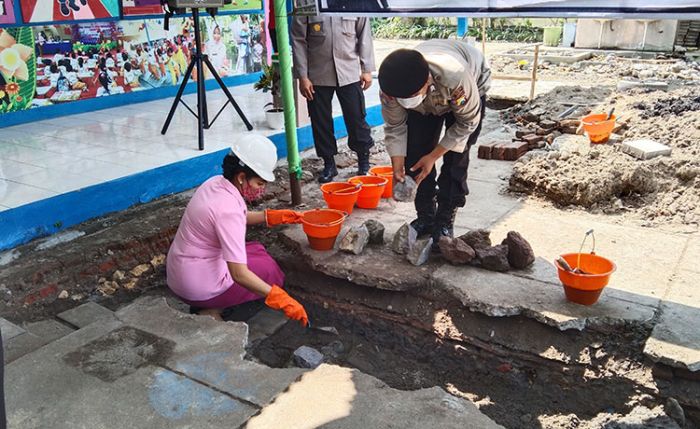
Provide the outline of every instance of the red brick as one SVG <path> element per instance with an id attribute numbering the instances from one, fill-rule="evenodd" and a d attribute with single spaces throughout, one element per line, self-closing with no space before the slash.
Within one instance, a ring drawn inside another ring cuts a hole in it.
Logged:
<path id="1" fill-rule="evenodd" d="M 478 158 L 483 159 L 492 159 L 492 151 L 493 147 L 498 143 L 493 142 L 491 143 L 480 144 L 478 148 Z"/>
<path id="2" fill-rule="evenodd" d="M 535 134 L 531 134 L 522 138 L 527 143 L 530 148 L 535 147 L 536 147 L 538 143 L 544 140 L 544 136 L 540 136 Z"/>
<path id="3" fill-rule="evenodd" d="M 110 260 L 100 264 L 98 268 L 100 273 L 105 273 L 110 272 L 116 269 L 117 265 L 117 264 L 114 260 Z"/>

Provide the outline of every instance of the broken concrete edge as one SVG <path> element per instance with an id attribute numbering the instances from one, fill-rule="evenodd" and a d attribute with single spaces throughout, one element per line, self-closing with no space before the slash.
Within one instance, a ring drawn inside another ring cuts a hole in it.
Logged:
<path id="1" fill-rule="evenodd" d="M 696 372 L 700 371 L 700 360 L 689 364 L 671 356 L 668 354 L 661 354 L 654 351 L 663 348 L 664 342 L 654 338 L 652 333 L 652 336 L 648 338 L 643 351 L 644 355 L 655 363 L 663 364 L 673 368 L 678 368 L 687 370 L 691 372 Z"/>

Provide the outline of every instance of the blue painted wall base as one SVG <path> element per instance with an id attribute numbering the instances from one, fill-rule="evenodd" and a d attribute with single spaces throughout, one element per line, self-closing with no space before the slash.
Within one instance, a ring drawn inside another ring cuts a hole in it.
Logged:
<path id="1" fill-rule="evenodd" d="M 34 239 L 55 233 L 90 219 L 129 208 L 137 204 L 146 203 L 162 196 L 181 192 L 199 185 L 207 179 L 221 173 L 221 162 L 228 149 L 211 153 L 70 192 L 15 208 L 0 212 L 0 250 L 6 250 L 28 242 Z M 313 139 L 310 125 L 298 129 L 299 150 L 304 150 L 313 147 Z M 380 106 L 374 106 L 367 109 L 367 120 L 371 127 L 383 124 Z M 284 159 L 287 155 L 286 142 L 284 132 L 270 136 L 277 148 L 279 157 Z M 348 134 L 341 116 L 333 119 L 337 138 L 344 137 Z"/>

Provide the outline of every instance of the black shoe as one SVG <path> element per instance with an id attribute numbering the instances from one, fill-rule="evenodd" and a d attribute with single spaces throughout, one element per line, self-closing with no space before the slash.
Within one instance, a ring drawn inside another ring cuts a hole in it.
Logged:
<path id="1" fill-rule="evenodd" d="M 66 17 L 70 16 L 70 10 L 65 2 L 63 3 L 59 3 L 60 7 L 60 11 L 62 15 Z"/>
<path id="2" fill-rule="evenodd" d="M 369 153 L 358 153 L 358 175 L 362 176 L 368 174 L 370 167 L 370 157 Z"/>
<path id="3" fill-rule="evenodd" d="M 415 229 L 419 238 L 426 236 L 432 233 L 434 229 L 434 219 L 426 216 L 419 216 L 417 219 L 413 220 L 410 224 L 413 229 Z"/>
<path id="4" fill-rule="evenodd" d="M 68 0 L 68 6 L 75 11 L 80 11 L 81 8 L 75 4 L 75 0 Z"/>
<path id="5" fill-rule="evenodd" d="M 441 237 L 445 236 L 450 238 L 454 238 L 454 224 L 458 208 L 453 206 L 447 207 L 441 206 L 439 205 L 436 217 L 436 221 L 432 232 L 433 244 L 433 250 L 439 250 L 439 242 Z"/>
<path id="6" fill-rule="evenodd" d="M 87 0 L 80 0 L 80 3 L 83 5 L 81 6 L 86 6 L 87 4 Z"/>
<path id="7" fill-rule="evenodd" d="M 328 183 L 332 181 L 334 177 L 338 176 L 338 171 L 335 162 L 331 161 L 332 162 L 326 162 L 323 170 L 320 174 L 318 178 L 319 183 Z"/>

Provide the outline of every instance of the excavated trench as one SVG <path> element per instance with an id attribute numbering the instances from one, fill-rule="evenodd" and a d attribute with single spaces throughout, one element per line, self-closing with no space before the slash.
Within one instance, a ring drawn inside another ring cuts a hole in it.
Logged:
<path id="1" fill-rule="evenodd" d="M 453 394 L 474 401 L 482 412 L 506 428 L 579 428 L 600 427 L 601 422 L 614 422 L 640 405 L 651 410 L 663 404 L 675 385 L 674 394 L 684 406 L 690 428 L 697 423 L 697 408 L 687 407 L 697 399 L 678 397 L 681 390 L 692 396 L 698 391 L 678 388 L 698 382 L 660 379 L 641 353 L 650 328 L 641 326 L 621 326 L 612 330 L 560 331 L 523 317 L 494 318 L 471 312 L 458 303 L 442 297 L 420 297 L 413 294 L 374 290 L 344 282 L 292 274 L 289 287 L 307 308 L 313 328 L 305 329 L 290 321 L 274 334 L 250 346 L 249 357 L 273 367 L 292 366 L 294 350 L 303 345 L 313 347 L 324 355 L 325 362 L 356 368 L 380 379 L 396 389 L 410 390 L 438 386 Z M 667 415 L 655 416 L 651 413 L 643 426 L 612 425 L 607 427 L 676 427 Z"/>

